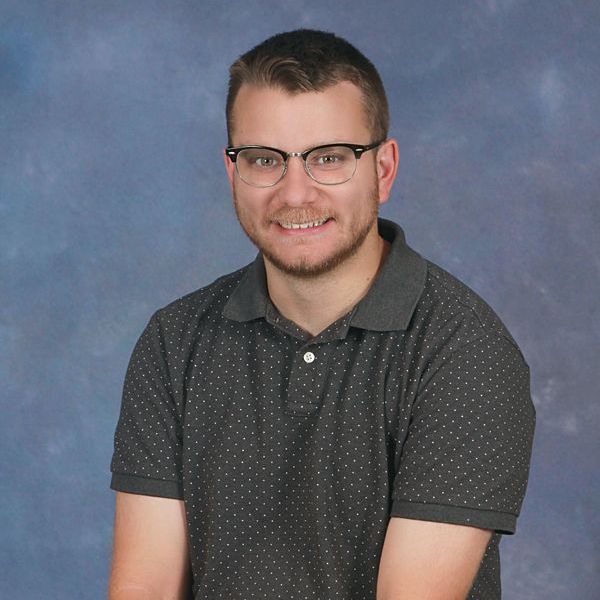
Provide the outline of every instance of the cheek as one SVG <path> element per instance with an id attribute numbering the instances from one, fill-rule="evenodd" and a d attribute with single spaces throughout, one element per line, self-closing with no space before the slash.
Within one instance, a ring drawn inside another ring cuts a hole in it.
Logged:
<path id="1" fill-rule="evenodd" d="M 245 184 L 240 182 L 236 179 L 234 179 L 232 188 L 234 201 L 237 211 L 241 213 L 247 218 L 254 220 L 263 220 L 266 218 L 268 205 L 268 198 L 258 190 L 251 189 Z"/>

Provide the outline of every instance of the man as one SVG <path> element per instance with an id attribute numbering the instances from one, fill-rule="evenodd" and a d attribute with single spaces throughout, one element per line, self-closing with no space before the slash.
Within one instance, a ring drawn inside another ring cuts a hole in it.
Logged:
<path id="1" fill-rule="evenodd" d="M 373 65 L 349 43 L 329 33 L 301 30 L 273 36 L 240 58 L 231 68 L 227 113 L 229 144 L 223 157 L 240 225 L 261 252 L 253 263 L 169 304 L 153 315 L 135 347 L 126 376 L 112 464 L 112 488 L 117 490 L 114 551 L 110 599 L 183 598 L 191 587 L 194 598 L 212 600 L 309 600 L 491 599 L 500 597 L 498 544 L 502 533 L 513 534 L 526 487 L 535 415 L 529 395 L 529 370 L 513 338 L 489 306 L 465 285 L 409 248 L 398 225 L 378 218 L 378 207 L 389 198 L 398 165 L 398 143 L 387 137 L 388 111 L 383 85 Z"/>

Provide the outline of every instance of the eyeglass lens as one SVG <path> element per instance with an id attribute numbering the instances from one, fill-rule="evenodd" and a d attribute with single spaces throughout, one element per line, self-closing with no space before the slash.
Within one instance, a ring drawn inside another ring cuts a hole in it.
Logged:
<path id="1" fill-rule="evenodd" d="M 305 167 L 311 177 L 319 183 L 332 185 L 345 182 L 352 177 L 356 169 L 356 158 L 354 153 L 350 148 L 332 145 L 314 150 L 307 155 Z M 248 184 L 260 187 L 268 187 L 278 182 L 285 170 L 285 161 L 279 153 L 266 149 L 255 148 L 241 150 L 237 156 L 236 165 L 239 176 Z"/>

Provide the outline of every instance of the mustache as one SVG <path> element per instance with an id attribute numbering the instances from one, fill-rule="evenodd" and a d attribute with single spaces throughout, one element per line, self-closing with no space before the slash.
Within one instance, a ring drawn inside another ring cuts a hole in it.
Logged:
<path id="1" fill-rule="evenodd" d="M 324 219 L 329 219 L 334 217 L 333 212 L 326 209 L 319 210 L 296 209 L 285 208 L 271 213 L 268 216 L 269 221 L 276 222 L 290 222 L 299 223 L 316 221 Z"/>

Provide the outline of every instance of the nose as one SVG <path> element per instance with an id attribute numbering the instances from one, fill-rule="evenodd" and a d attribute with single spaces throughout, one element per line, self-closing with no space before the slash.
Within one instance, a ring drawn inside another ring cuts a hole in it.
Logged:
<path id="1" fill-rule="evenodd" d="M 310 177 L 305 170 L 302 158 L 297 156 L 289 156 L 287 163 L 287 169 L 284 176 L 278 185 L 280 198 L 289 206 L 299 206 L 313 201 L 315 194 L 315 182 Z"/>

